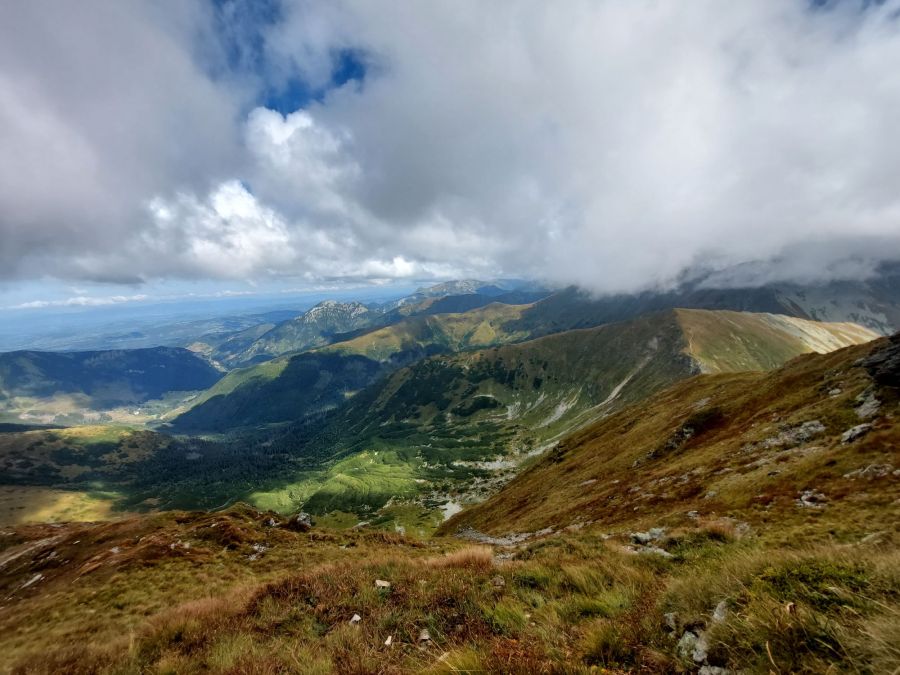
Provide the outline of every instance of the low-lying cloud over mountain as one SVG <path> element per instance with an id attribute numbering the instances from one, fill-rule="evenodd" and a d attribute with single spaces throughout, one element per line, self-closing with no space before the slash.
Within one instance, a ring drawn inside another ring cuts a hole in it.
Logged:
<path id="1" fill-rule="evenodd" d="M 740 4 L 639 2 L 482 3 L 458 0 L 395 5 L 361 2 L 195 2 L 6 3 L 0 16 L 0 273 L 10 280 L 41 277 L 125 281 L 166 278 L 257 278 L 291 275 L 308 281 L 466 276 L 529 275 L 606 292 L 675 281 L 686 268 L 737 269 L 752 284 L 774 279 L 856 278 L 870 273 L 879 261 L 900 257 L 900 135 L 896 122 L 900 113 L 900 2 L 757 0 Z"/>

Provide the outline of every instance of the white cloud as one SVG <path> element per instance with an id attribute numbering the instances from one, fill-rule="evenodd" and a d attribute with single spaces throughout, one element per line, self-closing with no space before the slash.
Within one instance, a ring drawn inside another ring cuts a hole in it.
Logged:
<path id="1" fill-rule="evenodd" d="M 257 272 L 265 272 L 268 266 L 283 270 L 294 261 L 295 255 L 287 228 L 280 216 L 271 209 L 263 206 L 237 181 L 229 181 L 222 184 L 210 194 L 207 203 L 202 203 L 190 194 L 182 194 L 170 203 L 157 198 L 148 205 L 156 227 L 145 235 L 140 248 L 149 250 L 174 272 L 184 268 L 195 270 L 201 275 L 217 278 L 228 277 L 244 277 Z"/>
<path id="2" fill-rule="evenodd" d="M 95 307 L 142 301 L 150 299 L 146 294 L 136 294 L 128 296 L 119 295 L 111 296 L 76 296 L 68 298 L 55 300 L 41 300 L 29 301 L 8 307 L 5 309 L 38 309 L 52 307 Z"/>
<path id="3" fill-rule="evenodd" d="M 122 82 L 118 69 L 98 61 L 111 47 L 97 27 L 99 4 L 72 17 L 99 46 L 79 46 L 74 67 L 79 80 L 94 76 L 85 104 L 63 82 L 71 44 L 53 32 L 48 62 L 57 87 L 46 86 L 35 60 L 18 59 L 0 73 L 0 120 L 14 152 L 0 160 L 0 232 L 8 273 L 24 274 L 40 260 L 52 260 L 60 277 L 103 278 L 295 276 L 307 282 L 435 276 L 522 274 L 604 290 L 624 290 L 673 281 L 687 268 L 733 269 L 721 283 L 758 283 L 777 278 L 851 277 L 870 273 L 879 260 L 900 257 L 900 135 L 896 127 L 900 104 L 895 64 L 900 63 L 900 0 L 864 4 L 847 1 L 816 10 L 803 0 L 757 0 L 725 7 L 716 0 L 687 3 L 598 1 L 491 3 L 457 0 L 411 4 L 401 11 L 363 0 L 287 3 L 283 21 L 264 34 L 268 65 L 279 78 L 302 74 L 313 89 L 326 86 L 336 51 L 356 49 L 371 67 L 366 80 L 329 91 L 321 100 L 287 116 L 259 107 L 238 117 L 244 92 L 203 75 L 185 37 L 208 16 L 198 9 L 164 19 L 131 6 L 117 13 L 123 64 L 139 61 L 138 51 L 157 55 L 140 73 L 140 86 Z M 40 4 L 16 31 L 34 40 L 38 16 L 50 6 Z"/>

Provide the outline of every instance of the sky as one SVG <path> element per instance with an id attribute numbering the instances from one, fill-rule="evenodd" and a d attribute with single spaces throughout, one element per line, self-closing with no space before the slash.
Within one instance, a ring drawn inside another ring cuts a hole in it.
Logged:
<path id="1" fill-rule="evenodd" d="M 115 304 L 157 299 L 417 283 L 450 278 L 525 277 L 604 293 L 668 286 L 697 273 L 726 284 L 867 277 L 883 262 L 900 259 L 900 1 L 751 0 L 511 1 L 434 0 L 412 4 L 371 0 L 84 0 L 0 2 L 0 309 Z"/>

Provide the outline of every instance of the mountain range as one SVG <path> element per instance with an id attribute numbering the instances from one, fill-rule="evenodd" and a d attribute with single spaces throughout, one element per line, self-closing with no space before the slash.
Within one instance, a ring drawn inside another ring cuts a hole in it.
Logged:
<path id="1" fill-rule="evenodd" d="M 882 338 L 823 353 L 803 353 L 868 336 L 862 329 L 724 312 L 674 311 L 621 324 L 426 361 L 452 360 L 478 374 L 480 360 L 508 363 L 515 349 L 548 359 L 567 341 L 587 340 L 583 352 L 558 356 L 580 365 L 601 346 L 621 348 L 620 359 L 670 352 L 689 372 L 567 434 L 484 501 L 449 517 L 429 540 L 364 526 L 337 530 L 340 520 L 281 514 L 236 504 L 213 513 L 169 511 L 102 522 L 22 525 L 3 529 L 0 583 L 7 611 L 0 613 L 0 643 L 10 671 L 43 672 L 310 670 L 329 672 L 593 672 L 827 672 L 891 672 L 896 666 L 898 469 L 898 407 L 900 403 L 900 338 Z M 496 397 L 538 390 L 532 372 L 491 368 L 485 381 Z M 134 435 L 106 451 L 128 463 L 158 455 L 157 447 Z M 728 372 L 729 367 L 786 359 L 776 370 Z M 496 413 L 500 408 L 475 406 L 449 414 L 463 420 Z M 174 438 L 174 457 L 212 452 L 199 441 L 190 449 Z M 414 377 L 399 370 L 396 392 Z M 440 417 L 434 398 L 420 409 Z M 58 447 L 46 455 L 54 462 L 63 456 Z M 604 369 L 582 371 L 590 382 Z M 81 457 L 93 453 L 82 440 Z M 714 345 L 732 347 L 709 355 Z"/>
<path id="2" fill-rule="evenodd" d="M 700 281 L 663 292 L 597 298 L 577 289 L 548 291 L 515 282 L 452 282 L 379 304 L 327 301 L 289 316 L 264 315 L 180 348 L 70 352 L 17 352 L 0 355 L 5 422 L 0 428 L 0 672 L 702 672 L 893 672 L 896 668 L 898 502 L 900 339 L 879 337 L 897 327 L 898 284 L 885 279 L 823 287 L 705 288 Z"/>

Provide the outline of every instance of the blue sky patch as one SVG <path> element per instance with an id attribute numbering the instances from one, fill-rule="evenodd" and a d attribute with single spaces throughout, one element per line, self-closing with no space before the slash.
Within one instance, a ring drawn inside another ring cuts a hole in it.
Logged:
<path id="1" fill-rule="evenodd" d="M 262 99 L 261 104 L 284 115 L 290 114 L 315 102 L 321 102 L 329 91 L 344 86 L 350 82 L 363 83 L 367 74 L 367 68 L 362 50 L 345 49 L 334 52 L 332 56 L 332 70 L 330 80 L 325 87 L 312 87 L 302 77 L 293 77 L 283 86 L 269 90 Z"/>

